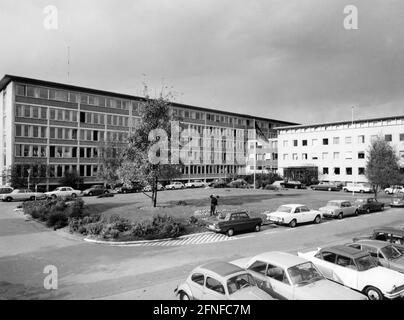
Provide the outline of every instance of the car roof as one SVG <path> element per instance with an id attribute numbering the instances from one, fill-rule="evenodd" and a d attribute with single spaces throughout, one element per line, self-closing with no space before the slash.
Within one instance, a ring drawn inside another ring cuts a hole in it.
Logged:
<path id="1" fill-rule="evenodd" d="M 365 251 L 360 250 L 350 247 L 343 245 L 337 245 L 335 246 L 325 247 L 320 250 L 323 251 L 327 251 L 332 252 L 339 255 L 347 256 L 351 258 L 359 258 L 368 255 Z"/>
<path id="2" fill-rule="evenodd" d="M 301 204 L 283 204 L 282 206 L 292 207 L 305 206 L 307 205 Z"/>
<path id="3" fill-rule="evenodd" d="M 404 235 L 404 229 L 397 228 L 393 227 L 381 227 L 373 230 L 373 232 L 390 232 L 401 235 Z"/>
<path id="4" fill-rule="evenodd" d="M 388 242 L 377 240 L 366 239 L 362 239 L 355 242 L 356 243 L 357 243 L 371 246 L 375 248 L 380 249 L 390 245 L 393 245 Z"/>
<path id="5" fill-rule="evenodd" d="M 226 277 L 232 274 L 243 271 L 245 270 L 240 267 L 235 265 L 228 262 L 223 262 L 219 261 L 217 262 L 213 262 L 202 265 L 200 268 L 208 270 L 219 275 L 223 277 Z"/>
<path id="6" fill-rule="evenodd" d="M 266 252 L 258 255 L 253 258 L 255 260 L 259 260 L 268 263 L 272 263 L 278 266 L 282 267 L 286 269 L 290 267 L 292 267 L 299 264 L 306 263 L 308 262 L 308 260 L 299 256 L 283 252 L 271 251 L 273 252 Z"/>
<path id="7" fill-rule="evenodd" d="M 350 202 L 350 200 L 344 200 L 338 199 L 340 200 L 330 200 L 327 202 L 336 202 L 340 203 L 345 202 Z"/>

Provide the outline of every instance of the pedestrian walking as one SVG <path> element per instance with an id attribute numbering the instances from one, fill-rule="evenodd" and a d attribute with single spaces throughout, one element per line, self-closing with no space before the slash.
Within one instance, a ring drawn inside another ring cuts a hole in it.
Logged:
<path id="1" fill-rule="evenodd" d="M 211 207 L 210 216 L 212 216 L 216 214 L 216 207 L 218 204 L 218 200 L 219 196 L 214 195 L 210 195 L 211 203 Z"/>

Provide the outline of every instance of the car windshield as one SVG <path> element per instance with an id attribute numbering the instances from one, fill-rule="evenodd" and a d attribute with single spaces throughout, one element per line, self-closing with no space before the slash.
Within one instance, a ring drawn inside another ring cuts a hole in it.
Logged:
<path id="1" fill-rule="evenodd" d="M 391 245 L 389 245 L 382 248 L 381 249 L 382 254 L 389 260 L 394 260 L 400 258 L 403 254 L 397 249 L 393 246 Z"/>
<path id="2" fill-rule="evenodd" d="M 275 211 L 280 212 L 291 213 L 292 209 L 291 207 L 287 206 L 281 206 Z"/>
<path id="3" fill-rule="evenodd" d="M 247 273 L 243 274 L 241 274 L 231 278 L 227 281 L 227 285 L 228 291 L 230 295 L 240 290 L 248 287 L 252 287 L 256 286 L 256 282 L 255 281 L 251 275 Z"/>
<path id="4" fill-rule="evenodd" d="M 355 202 L 358 203 L 366 203 L 367 200 L 365 199 L 356 199 Z"/>
<path id="5" fill-rule="evenodd" d="M 376 259 L 371 257 L 372 256 L 368 255 L 366 256 L 365 256 L 355 259 L 354 260 L 358 268 L 358 271 L 365 271 L 378 266 Z"/>
<path id="6" fill-rule="evenodd" d="M 316 268 L 311 262 L 305 262 L 307 263 L 300 264 L 293 267 L 288 268 L 288 270 L 287 270 L 293 284 L 299 286 L 303 286 L 320 280 L 324 279 L 324 277 Z"/>
<path id="7" fill-rule="evenodd" d="M 333 201 L 329 201 L 327 204 L 327 206 L 334 206 L 339 207 L 339 202 Z"/>

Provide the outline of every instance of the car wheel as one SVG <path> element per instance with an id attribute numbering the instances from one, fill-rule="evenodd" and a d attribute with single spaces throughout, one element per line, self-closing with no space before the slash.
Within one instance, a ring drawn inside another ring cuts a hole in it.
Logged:
<path id="1" fill-rule="evenodd" d="M 315 225 L 316 224 L 319 224 L 321 221 L 321 216 L 317 215 L 314 220 Z"/>
<path id="2" fill-rule="evenodd" d="M 371 212 L 370 208 L 367 208 L 366 211 L 367 214 L 370 214 Z"/>
<path id="3" fill-rule="evenodd" d="M 12 197 L 7 197 L 6 200 L 7 202 L 11 202 L 13 200 Z"/>
<path id="4" fill-rule="evenodd" d="M 297 223 L 295 219 L 294 218 L 291 222 L 290 220 L 289 227 L 294 228 L 296 227 Z"/>
<path id="5" fill-rule="evenodd" d="M 348 189 L 343 189 L 344 192 L 348 192 Z"/>
<path id="6" fill-rule="evenodd" d="M 338 214 L 337 218 L 341 220 L 342 218 L 343 220 L 343 213 L 342 212 Z"/>
<path id="7" fill-rule="evenodd" d="M 355 214 L 354 212 L 355 216 L 357 216 L 359 215 L 359 211 L 357 210 L 355 210 Z"/>
<path id="8" fill-rule="evenodd" d="M 328 191 L 332 191 L 332 188 L 328 188 Z"/>
<path id="9" fill-rule="evenodd" d="M 360 193 L 364 193 L 364 190 L 360 190 Z"/>
<path id="10" fill-rule="evenodd" d="M 89 192 L 88 194 L 89 196 L 93 196 L 93 192 Z"/>
<path id="11" fill-rule="evenodd" d="M 180 300 L 190 300 L 189 296 L 184 292 L 181 292 L 180 295 Z"/>
<path id="12" fill-rule="evenodd" d="M 258 232 L 261 230 L 261 226 L 259 224 L 255 226 L 255 231 Z"/>
<path id="13" fill-rule="evenodd" d="M 295 186 L 294 189 L 298 189 L 298 186 Z"/>
<path id="14" fill-rule="evenodd" d="M 34 195 L 33 197 L 32 195 L 29 199 L 30 201 L 34 201 L 35 199 Z"/>
<path id="15" fill-rule="evenodd" d="M 371 287 L 366 288 L 364 292 L 370 300 L 383 300 L 383 296 L 380 290 L 374 287 L 370 286 Z"/>
<path id="16" fill-rule="evenodd" d="M 109 192 L 110 191 L 106 190 L 105 189 L 104 194 L 109 194 Z"/>
<path id="17" fill-rule="evenodd" d="M 73 199 L 77 197 L 78 196 L 74 193 L 72 194 L 71 195 L 71 196 Z"/>
<path id="18" fill-rule="evenodd" d="M 234 234 L 234 230 L 233 229 L 229 229 L 227 232 L 227 236 L 230 237 L 232 237 Z"/>
<path id="19" fill-rule="evenodd" d="M 382 205 L 380 209 L 382 211 L 384 211 L 384 205 Z"/>

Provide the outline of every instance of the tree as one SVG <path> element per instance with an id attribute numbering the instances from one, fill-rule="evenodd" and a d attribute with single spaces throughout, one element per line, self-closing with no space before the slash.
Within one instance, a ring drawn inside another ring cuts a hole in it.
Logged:
<path id="1" fill-rule="evenodd" d="M 159 97 L 154 99 L 150 98 L 147 92 L 147 86 L 145 86 L 145 99 L 140 108 L 140 122 L 129 139 L 128 145 L 124 153 L 124 160 L 117 174 L 124 180 L 136 180 L 151 186 L 152 194 L 150 197 L 154 208 L 157 204 L 157 188 L 159 179 L 172 179 L 178 176 L 181 172 L 181 165 L 170 163 L 170 153 L 168 145 L 168 138 L 171 134 L 171 120 L 175 120 L 170 117 L 169 108 L 171 94 L 164 96 L 161 92 Z M 162 147 L 157 147 L 156 151 L 156 155 L 160 156 L 167 155 L 166 161 L 161 161 L 157 162 L 151 161 L 149 153 L 155 147 L 161 143 Z M 157 134 L 153 136 L 152 132 L 157 132 L 164 133 L 165 138 Z"/>
<path id="2" fill-rule="evenodd" d="M 365 173 L 368 180 L 372 185 L 376 199 L 379 191 L 383 188 L 389 185 L 393 185 L 399 183 L 402 178 L 400 175 L 399 159 L 395 151 L 389 143 L 381 136 L 378 136 L 372 143 L 369 149 Z"/>
<path id="3" fill-rule="evenodd" d="M 81 187 L 79 186 L 83 184 L 83 178 L 78 175 L 77 171 L 69 171 L 64 173 L 64 175 L 59 181 L 61 185 L 71 187 L 75 189 L 79 189 Z"/>
<path id="4" fill-rule="evenodd" d="M 48 167 L 44 161 L 38 160 L 34 160 L 31 164 L 25 165 L 17 164 L 11 165 L 8 171 L 7 176 L 8 183 L 14 188 L 28 188 L 34 189 L 37 185 L 42 183 L 46 183 L 47 177 Z"/>
<path id="5" fill-rule="evenodd" d="M 118 169 L 120 169 L 124 161 L 123 153 L 124 149 L 123 142 L 107 141 L 99 144 L 98 149 L 98 157 L 99 169 L 97 173 L 97 178 L 104 180 L 104 183 L 109 185 L 114 186 L 120 182 L 120 178 L 118 174 Z"/>

